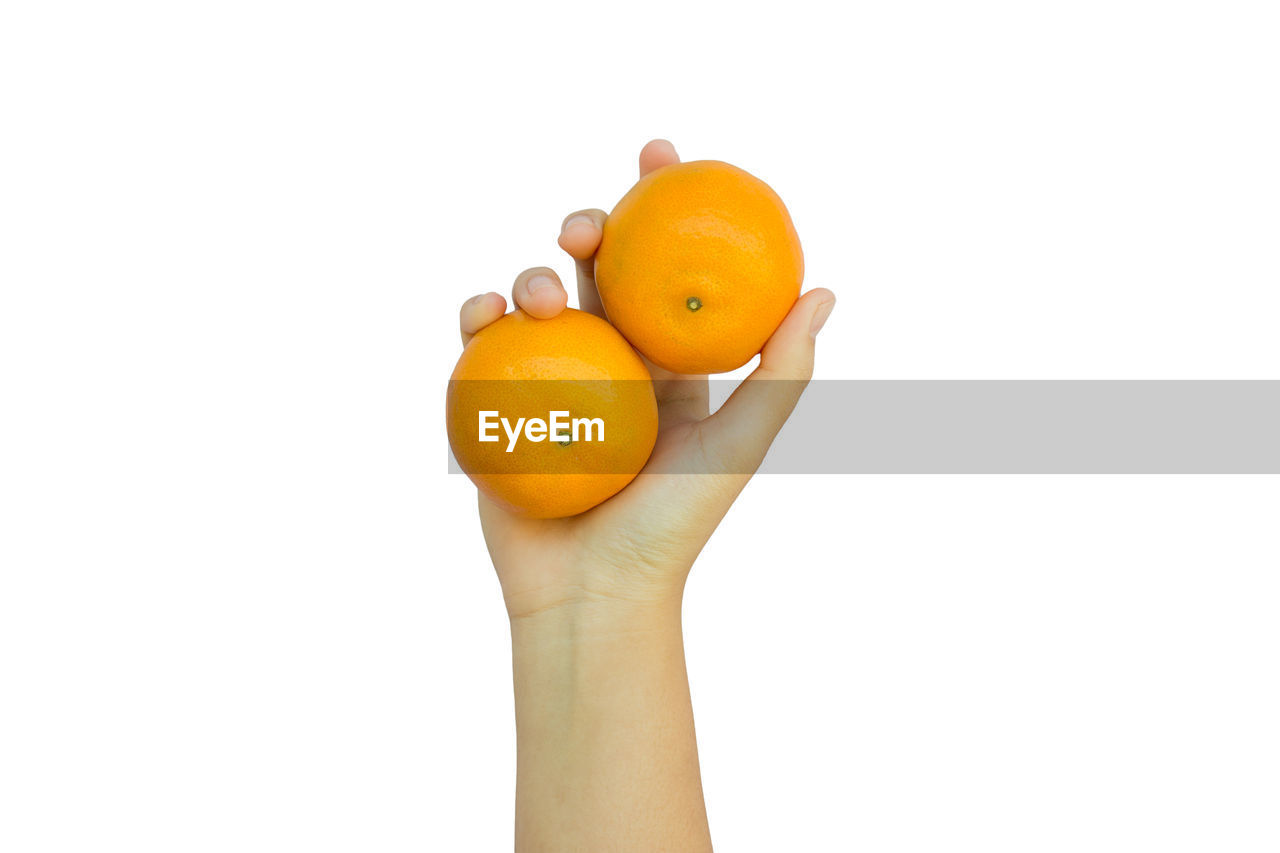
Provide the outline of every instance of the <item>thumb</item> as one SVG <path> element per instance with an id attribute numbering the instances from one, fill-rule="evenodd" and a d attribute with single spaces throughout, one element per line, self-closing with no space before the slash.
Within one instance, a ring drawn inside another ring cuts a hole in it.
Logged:
<path id="1" fill-rule="evenodd" d="M 702 423 L 702 438 L 709 455 L 725 471 L 733 473 L 752 473 L 758 468 L 776 435 L 792 412 L 813 373 L 816 336 L 835 305 L 835 293 L 824 288 L 817 288 L 801 296 L 762 350 L 760 364 L 734 392 L 715 414 Z"/>

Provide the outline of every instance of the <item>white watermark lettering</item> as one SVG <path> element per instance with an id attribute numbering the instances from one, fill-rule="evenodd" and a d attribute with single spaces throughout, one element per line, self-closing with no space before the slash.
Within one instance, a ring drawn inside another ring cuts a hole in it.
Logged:
<path id="1" fill-rule="evenodd" d="M 587 419 L 585 418 L 575 418 L 572 422 L 572 440 L 576 441 L 581 440 L 588 441 L 592 441 L 591 432 L 593 426 L 597 429 L 597 437 L 593 440 L 604 441 L 604 421 L 600 418 Z M 581 439 L 579 437 L 579 426 L 584 428 L 585 437 Z"/>
<path id="2" fill-rule="evenodd" d="M 490 435 L 489 430 L 497 427 L 498 423 L 494 420 L 500 414 L 496 411 L 485 411 L 483 410 L 479 412 L 479 442 L 495 442 L 499 441 L 498 435 Z"/>
<path id="3" fill-rule="evenodd" d="M 565 445 L 580 441 L 604 441 L 604 423 L 602 418 L 569 418 L 569 411 L 551 411 L 547 420 L 539 418 L 519 418 L 513 423 L 495 410 L 481 410 L 479 414 L 479 442 L 499 442 L 501 437 L 495 432 L 500 425 L 506 436 L 508 444 L 504 452 L 513 452 L 521 436 L 531 442 L 538 443 L 549 440 Z"/>

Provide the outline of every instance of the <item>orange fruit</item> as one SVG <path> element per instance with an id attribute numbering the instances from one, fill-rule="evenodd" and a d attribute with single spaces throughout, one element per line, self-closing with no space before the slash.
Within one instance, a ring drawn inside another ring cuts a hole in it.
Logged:
<path id="1" fill-rule="evenodd" d="M 553 319 L 536 319 L 517 309 L 478 332 L 467 344 L 453 372 L 447 393 L 446 417 L 449 442 L 460 467 L 481 491 L 512 513 L 533 518 L 574 516 L 608 499 L 626 486 L 645 465 L 657 439 L 658 417 L 652 381 L 646 365 L 613 327 L 596 316 L 568 308 Z M 542 430 L 529 425 L 535 419 L 543 423 Z"/>
<path id="2" fill-rule="evenodd" d="M 606 220 L 596 259 L 596 284 L 610 322 L 651 362 L 679 374 L 724 373 L 742 366 L 759 352 L 797 300 L 803 276 L 803 257 L 799 239 L 783 202 L 768 185 L 741 169 L 719 161 L 694 161 L 663 167 L 645 176 L 623 197 Z"/>

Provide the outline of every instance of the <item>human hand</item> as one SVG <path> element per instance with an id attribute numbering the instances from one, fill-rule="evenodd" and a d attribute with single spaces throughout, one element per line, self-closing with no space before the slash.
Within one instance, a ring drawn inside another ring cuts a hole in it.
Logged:
<path id="1" fill-rule="evenodd" d="M 480 493 L 479 499 L 482 528 L 512 620 L 564 606 L 596 601 L 644 603 L 678 600 L 693 562 L 766 453 L 812 375 L 815 337 L 836 302 L 832 291 L 818 287 L 802 295 L 762 350 L 759 365 L 715 414 L 710 414 L 708 377 L 675 374 L 646 361 L 653 379 L 659 412 L 659 436 L 648 464 L 625 489 L 599 506 L 572 518 L 533 520 L 512 515 Z M 605 318 L 593 273 L 606 213 L 590 208 L 570 214 L 562 224 L 559 245 L 575 260 L 580 309 Z M 552 318 L 567 306 L 567 294 L 554 270 L 540 266 L 519 274 L 511 291 L 515 305 L 533 317 Z M 506 310 L 505 298 L 493 292 L 476 296 L 462 306 L 460 322 L 464 346 L 476 332 L 500 318 Z M 640 176 L 680 160 L 671 143 L 654 139 L 639 153 Z"/>

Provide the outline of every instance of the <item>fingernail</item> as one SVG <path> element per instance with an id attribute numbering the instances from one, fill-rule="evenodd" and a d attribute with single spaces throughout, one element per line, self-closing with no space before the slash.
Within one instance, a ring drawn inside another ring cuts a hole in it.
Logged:
<path id="1" fill-rule="evenodd" d="M 545 275 L 536 275 L 528 280 L 526 285 L 527 291 L 531 294 L 545 287 L 554 286 L 554 281 L 549 277 Z"/>
<path id="2" fill-rule="evenodd" d="M 811 337 L 816 337 L 826 322 L 835 304 L 833 299 L 822 304 L 816 311 L 811 322 L 810 333 Z"/>
<path id="3" fill-rule="evenodd" d="M 483 300 L 487 295 L 487 293 L 483 293 L 474 296 L 467 300 L 466 305 L 473 306 L 477 304 Z"/>
<path id="4" fill-rule="evenodd" d="M 582 224 L 594 226 L 594 220 L 588 215 L 580 214 L 572 217 L 563 224 L 562 233 L 566 233 L 575 226 Z"/>

